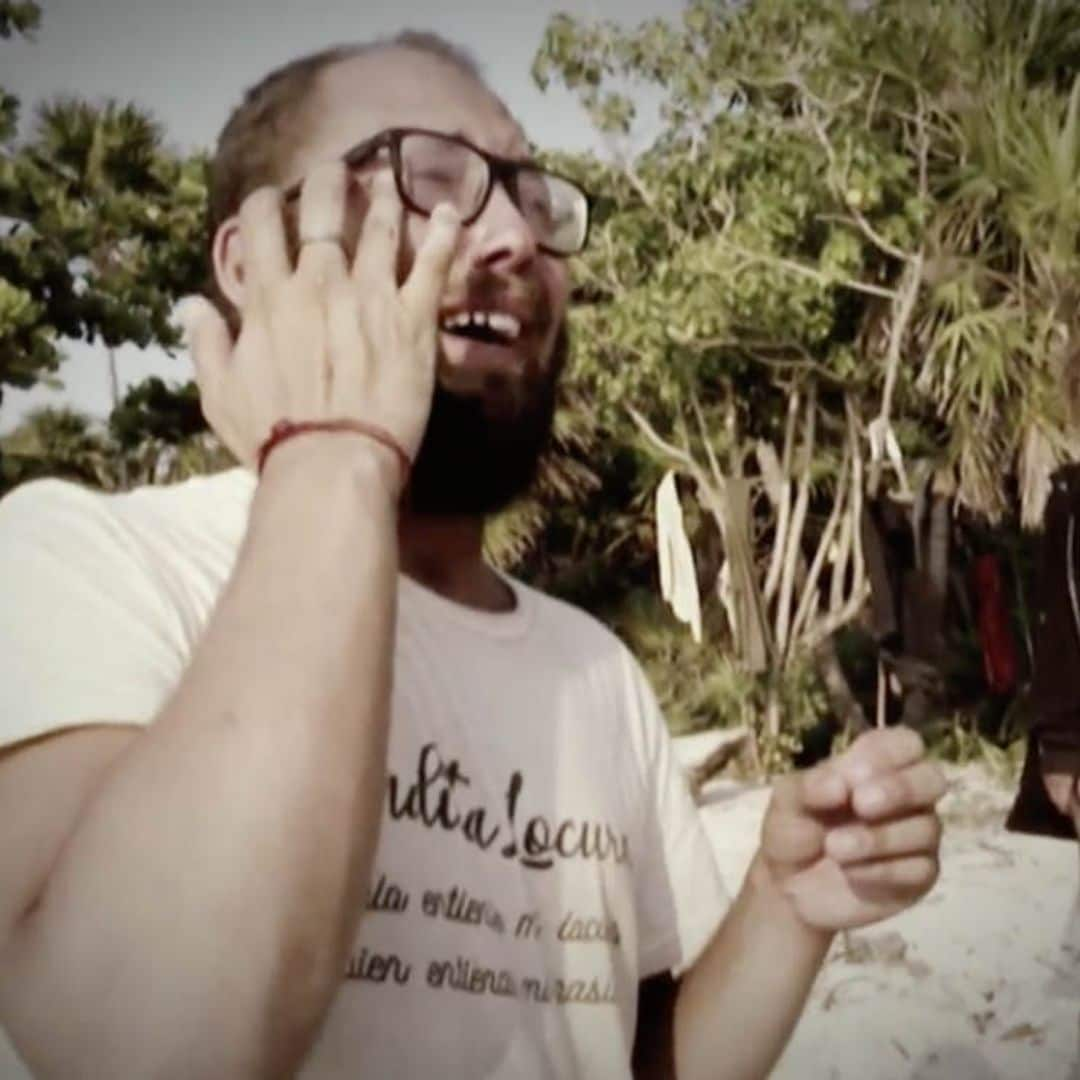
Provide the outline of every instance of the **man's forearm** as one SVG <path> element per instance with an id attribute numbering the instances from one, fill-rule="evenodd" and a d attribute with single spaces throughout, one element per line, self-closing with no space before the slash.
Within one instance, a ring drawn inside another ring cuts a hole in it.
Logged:
<path id="1" fill-rule="evenodd" d="M 809 929 L 799 922 L 785 900 L 775 893 L 756 858 L 740 892 L 709 946 L 681 982 L 675 1017 L 675 1061 L 678 1080 L 759 1080 L 769 1074 L 795 1026 L 831 941 L 831 934 Z"/>
<path id="2" fill-rule="evenodd" d="M 271 1075 L 291 1073 L 310 1043 L 339 978 L 363 898 L 378 831 L 384 780 L 397 572 L 396 512 L 381 453 L 339 436 L 306 436 L 275 451 L 254 500 L 248 532 L 233 574 L 174 697 L 110 771 L 57 862 L 42 896 L 9 945 L 6 976 L 22 982 L 17 1014 L 6 1018 L 17 1044 L 44 1075 Z"/>

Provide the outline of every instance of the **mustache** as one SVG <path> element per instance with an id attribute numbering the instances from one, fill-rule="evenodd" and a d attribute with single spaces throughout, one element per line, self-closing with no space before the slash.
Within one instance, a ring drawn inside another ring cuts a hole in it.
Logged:
<path id="1" fill-rule="evenodd" d="M 469 266 L 453 265 L 443 291 L 442 306 L 464 309 L 509 309 L 516 312 L 528 312 L 526 321 L 529 336 L 537 340 L 545 340 L 555 321 L 555 314 L 548 292 L 534 275 L 506 274 L 482 264 Z M 398 278 L 399 287 L 406 280 L 412 266 L 412 256 L 402 251 L 399 255 Z"/>

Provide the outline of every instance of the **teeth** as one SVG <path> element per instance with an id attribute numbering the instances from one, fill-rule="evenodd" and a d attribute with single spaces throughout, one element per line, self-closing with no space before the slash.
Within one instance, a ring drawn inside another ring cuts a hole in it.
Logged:
<path id="1" fill-rule="evenodd" d="M 521 333 L 521 322 L 515 316 L 501 312 L 473 311 L 460 313 L 449 317 L 442 322 L 442 329 L 450 331 L 475 327 L 486 328 L 510 340 L 517 340 Z"/>
<path id="2" fill-rule="evenodd" d="M 515 340 L 520 336 L 521 328 L 520 321 L 515 317 L 507 313 L 493 312 L 488 315 L 488 322 L 491 329 L 497 333 L 511 340 Z"/>

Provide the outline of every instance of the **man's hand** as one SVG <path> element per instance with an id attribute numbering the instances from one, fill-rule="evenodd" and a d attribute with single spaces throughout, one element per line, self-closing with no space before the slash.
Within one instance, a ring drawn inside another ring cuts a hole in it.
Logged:
<path id="1" fill-rule="evenodd" d="M 222 315 L 206 301 L 193 299 L 182 313 L 193 353 L 204 414 L 214 431 L 241 461 L 251 463 L 278 420 L 309 421 L 345 418 L 366 421 L 387 430 L 410 457 L 414 457 L 426 427 L 434 387 L 438 309 L 461 223 L 452 207 L 436 208 L 407 280 L 399 289 L 396 278 L 403 210 L 389 171 L 376 175 L 354 262 L 349 267 L 343 244 L 350 179 L 344 164 L 330 163 L 317 167 L 303 185 L 299 209 L 300 251 L 296 266 L 291 265 L 280 191 L 262 187 L 246 199 L 239 213 L 239 241 L 242 247 L 244 288 L 241 332 L 234 342 Z"/>
<path id="2" fill-rule="evenodd" d="M 922 739 L 911 729 L 898 727 L 867 732 L 839 757 L 778 781 L 764 821 L 757 871 L 788 900 L 801 921 L 810 928 L 826 931 L 854 928 L 884 919 L 909 906 L 930 890 L 937 878 L 941 824 L 934 807 L 947 787 L 940 767 L 926 759 Z"/>
<path id="3" fill-rule="evenodd" d="M 1080 792 L 1077 787 L 1080 783 L 1080 751 L 1070 748 L 1043 745 L 1039 752 L 1042 778 L 1049 798 L 1060 814 L 1072 816 L 1075 821 L 1080 821 Z"/>

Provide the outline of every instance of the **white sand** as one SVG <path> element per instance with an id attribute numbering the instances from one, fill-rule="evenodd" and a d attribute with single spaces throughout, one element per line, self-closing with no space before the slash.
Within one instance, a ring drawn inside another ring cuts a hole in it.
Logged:
<path id="1" fill-rule="evenodd" d="M 794 1036 L 773 1076 L 786 1080 L 1080 1080 L 1080 963 L 1069 968 L 1063 942 L 1077 892 L 1078 857 L 1075 843 L 1005 833 L 1001 825 L 1013 794 L 979 767 L 949 768 L 950 791 L 941 804 L 946 825 L 941 878 L 932 893 L 913 909 L 889 921 L 837 939 Z M 737 890 L 755 848 L 769 790 L 721 780 L 710 783 L 702 793 L 706 824 L 729 888 Z M 678 739 L 681 759 L 694 760 L 701 751 Z"/>

